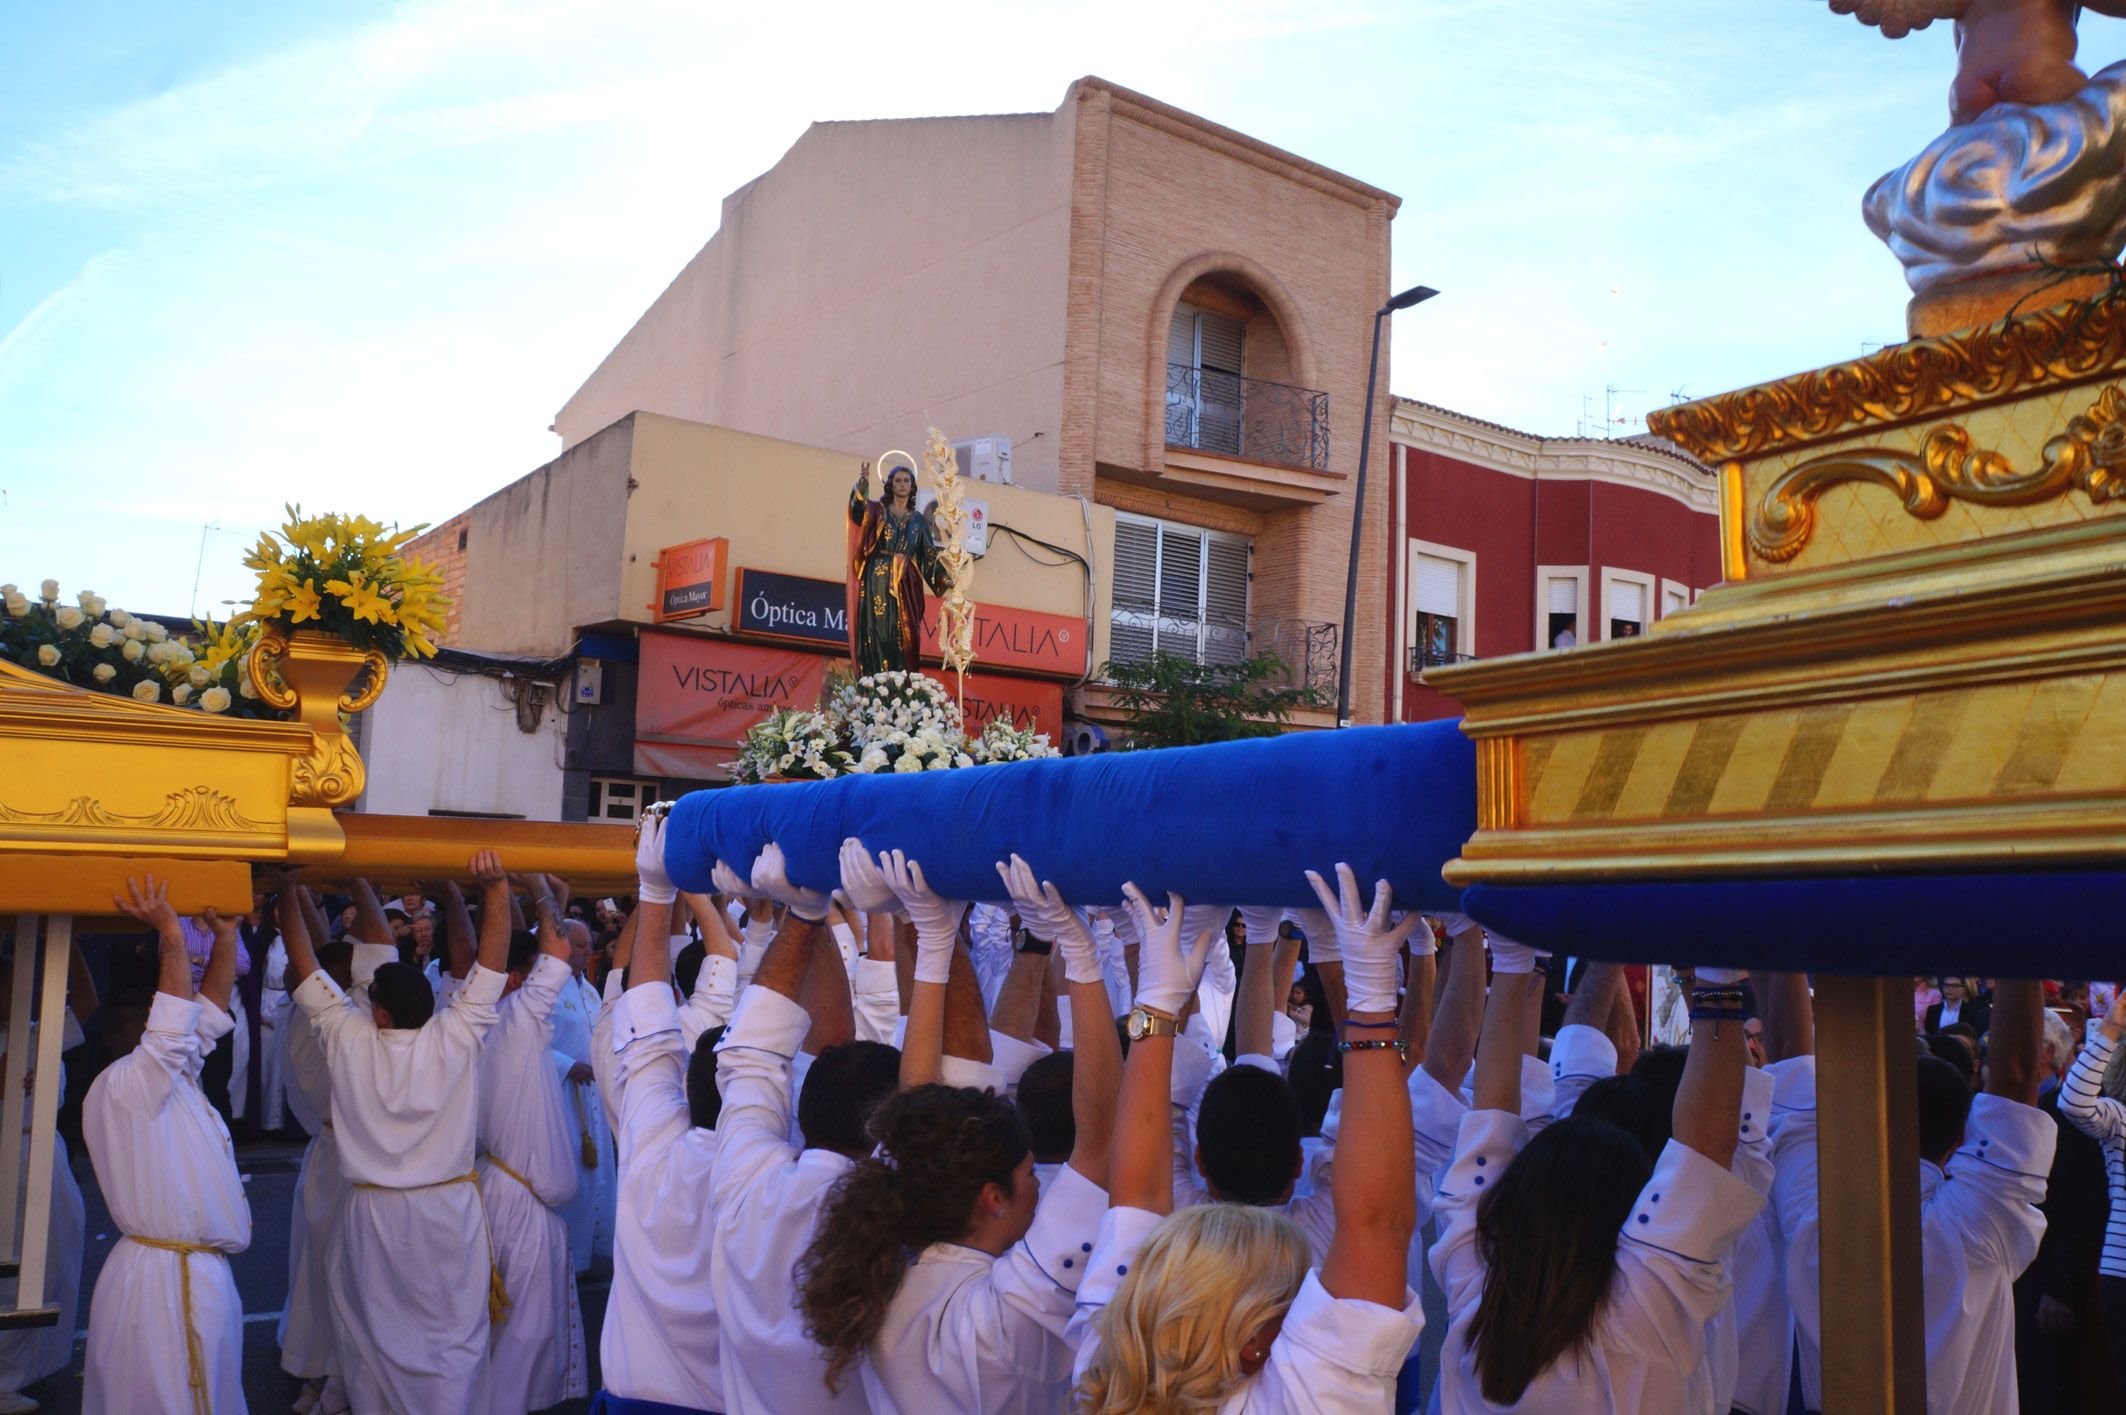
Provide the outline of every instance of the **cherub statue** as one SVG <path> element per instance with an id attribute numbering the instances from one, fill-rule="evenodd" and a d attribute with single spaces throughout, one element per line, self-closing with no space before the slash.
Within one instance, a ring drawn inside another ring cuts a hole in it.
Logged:
<path id="1" fill-rule="evenodd" d="M 2083 9 L 2126 18 L 2124 0 L 1830 0 L 1832 11 L 1850 14 L 1894 39 L 1944 18 L 1955 22 L 1959 65 L 1951 91 L 1951 126 L 1913 159 L 1874 183 L 1862 204 L 1867 223 L 1901 261 L 1916 298 L 1908 317 L 1915 333 L 1941 333 L 1998 316 L 2049 290 L 2053 299 L 2078 298 L 2083 290 L 2059 288 L 2063 271 L 2102 272 L 2126 242 L 2126 171 L 2116 155 L 2126 141 L 2126 64 L 2116 64 L 2091 77 L 2076 65 L 2077 22 Z M 2101 273 L 2073 277 L 2101 282 Z"/>
<path id="2" fill-rule="evenodd" d="M 1850 14 L 1894 39 L 1944 18 L 1956 21 L 1959 69 L 1951 91 L 1952 123 L 1967 123 L 1999 101 L 2030 105 L 2051 103 L 2072 97 L 2088 83 L 2088 76 L 2074 63 L 2077 47 L 2076 21 L 2083 7 L 2111 16 L 2126 16 L 2125 0 L 1886 0 L 1828 0 L 1832 11 Z"/>

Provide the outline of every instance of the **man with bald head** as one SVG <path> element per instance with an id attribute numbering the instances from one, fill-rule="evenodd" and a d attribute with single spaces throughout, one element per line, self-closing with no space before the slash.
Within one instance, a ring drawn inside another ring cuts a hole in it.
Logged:
<path id="1" fill-rule="evenodd" d="M 575 1127 L 582 1171 L 574 1198 L 560 1210 L 568 1224 L 571 1261 L 577 1274 L 588 1268 L 594 1255 L 611 1256 L 616 1193 L 614 1143 L 592 1068 L 592 1029 L 603 1001 L 586 976 L 593 940 L 589 926 L 580 919 L 564 917 L 560 925 L 567 941 L 567 959 L 571 975 L 562 985 L 553 1012 L 553 1051 L 562 1070 L 562 1089 L 566 1113 Z M 566 887 L 554 879 L 556 898 L 564 911 L 567 903 Z"/>

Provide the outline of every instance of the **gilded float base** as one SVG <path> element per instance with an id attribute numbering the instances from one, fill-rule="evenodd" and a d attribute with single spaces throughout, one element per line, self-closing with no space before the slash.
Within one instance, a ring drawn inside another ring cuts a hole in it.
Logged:
<path id="1" fill-rule="evenodd" d="M 1428 677 L 1463 703 L 1478 750 L 1480 828 L 1445 872 L 1452 883 L 1548 883 L 1599 879 L 1830 874 L 1891 870 L 2032 868 L 2126 862 L 2126 518 L 2106 518 L 1721 585 L 1650 636 L 1460 666 Z"/>

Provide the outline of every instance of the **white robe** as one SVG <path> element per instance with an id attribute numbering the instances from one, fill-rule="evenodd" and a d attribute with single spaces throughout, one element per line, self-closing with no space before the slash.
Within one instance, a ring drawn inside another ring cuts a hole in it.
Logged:
<path id="1" fill-rule="evenodd" d="M 83 1134 L 115 1227 L 129 1238 L 201 1244 L 214 1251 L 179 1253 L 124 1240 L 114 1246 L 99 1275 L 91 1306 L 82 1409 L 92 1415 L 189 1415 L 196 1409 L 192 1381 L 201 1379 L 214 1411 L 242 1411 L 242 1305 L 226 1255 L 249 1247 L 252 1220 L 227 1129 L 198 1086 L 204 1049 L 228 1029 L 232 1019 L 211 1004 L 157 993 L 139 1048 L 105 1068 L 91 1087 L 83 1111 Z"/>
<path id="2" fill-rule="evenodd" d="M 489 1352 L 472 1408 L 497 1415 L 519 1415 L 588 1393 L 584 1331 L 569 1254 L 568 1231 L 559 1211 L 575 1194 L 581 1172 L 579 1131 L 566 1108 L 550 1042 L 555 997 L 571 978 L 566 962 L 542 955 L 523 984 L 498 1004 L 499 1019 L 484 1041 L 480 1067 L 479 1181 L 490 1233 L 510 1304 L 506 1319 L 491 1330 Z"/>
<path id="3" fill-rule="evenodd" d="M 331 1247 L 327 1278 L 341 1372 L 355 1411 L 457 1412 L 466 1409 L 488 1347 L 490 1251 L 478 1189 L 472 1181 L 477 1115 L 477 1064 L 483 1036 L 494 1023 L 504 975 L 476 966 L 451 1003 L 418 1029 L 379 1030 L 322 972 L 314 972 L 295 990 L 294 1000 L 320 1032 L 330 1074 L 333 1122 L 344 1174 L 353 1186 Z"/>
<path id="4" fill-rule="evenodd" d="M 692 1126 L 685 1094 L 686 1055 L 672 987 L 659 983 L 636 986 L 617 1001 L 607 1015 L 620 1126 L 621 1200 L 611 1292 L 601 1336 L 601 1365 L 605 1389 L 615 1395 L 711 1411 L 725 1410 L 720 1363 L 722 1337 L 709 1286 L 712 1234 L 708 1220 L 716 1135 Z"/>
<path id="5" fill-rule="evenodd" d="M 283 1035 L 293 1007 L 286 990 L 286 944 L 276 937 L 266 953 L 259 1010 L 260 1098 L 259 1128 L 265 1131 L 281 1130 L 285 1124 L 287 1075 L 286 1068 L 287 1055 Z"/>
<path id="6" fill-rule="evenodd" d="M 72 1359 L 74 1332 L 78 1329 L 85 1229 L 85 1208 L 63 1136 L 55 1135 L 50 1211 L 47 1223 L 47 1261 L 44 1301 L 60 1313 L 52 1327 L 0 1331 L 0 1391 L 17 1392 L 29 1384 L 67 1368 Z M 18 1189 L 15 1223 L 19 1233 L 26 1201 L 29 1148 L 28 1118 L 35 1101 L 34 1081 L 26 1107 L 19 1161 L 24 1178 Z M 85 1038 L 71 1010 L 64 1013 L 62 1052 L 80 1045 Z M 18 1278 L 0 1276 L 0 1309 L 12 1309 L 17 1298 Z M 7 1055 L 7 1029 L 0 1025 L 0 1061 Z M 59 1105 L 65 1105 L 65 1067 L 61 1064 Z M 32 1024 L 30 1045 L 36 1047 L 36 1026 Z"/>
<path id="7" fill-rule="evenodd" d="M 284 1058 L 288 1107 L 298 1124 L 313 1135 L 304 1153 L 291 1206 L 288 1295 L 277 1331 L 282 1370 L 308 1381 L 335 1373 L 329 1291 L 326 1280 L 328 1250 L 350 1189 L 340 1167 L 336 1133 L 330 1123 L 330 1086 L 322 1044 L 315 1029 L 291 1010 L 279 1038 Z"/>
<path id="8" fill-rule="evenodd" d="M 596 1146 L 597 1165 L 585 1168 L 574 1197 L 562 1211 L 569 1230 L 572 1265 L 578 1274 L 587 1269 L 594 1257 L 612 1255 L 617 1186 L 617 1159 L 607 1111 L 596 1083 L 577 1084 L 563 1081 L 562 1092 L 571 1126 L 576 1134 L 580 1165 L 582 1136 L 587 1132 Z M 600 994 L 584 979 L 572 977 L 562 988 L 553 1013 L 553 1050 L 575 1062 L 590 1062 L 593 1056 L 592 1031 L 601 1007 Z"/>

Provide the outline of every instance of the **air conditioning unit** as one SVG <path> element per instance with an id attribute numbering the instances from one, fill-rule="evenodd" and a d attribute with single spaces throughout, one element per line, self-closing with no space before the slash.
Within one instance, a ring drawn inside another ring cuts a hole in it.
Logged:
<path id="1" fill-rule="evenodd" d="M 1083 756 L 1107 750 L 1109 743 L 1108 735 L 1100 726 L 1079 722 L 1067 725 L 1063 738 L 1062 749 L 1065 756 Z"/>
<path id="2" fill-rule="evenodd" d="M 984 436 L 952 443 L 961 475 L 976 480 L 1007 485 L 1013 482 L 1011 466 L 1012 442 L 1008 436 Z"/>

